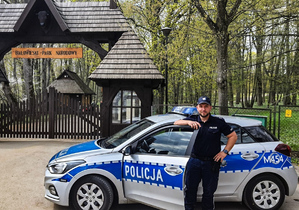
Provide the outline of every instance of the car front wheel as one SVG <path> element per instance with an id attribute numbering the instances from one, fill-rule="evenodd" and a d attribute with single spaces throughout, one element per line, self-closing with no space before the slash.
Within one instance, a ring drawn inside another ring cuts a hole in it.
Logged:
<path id="1" fill-rule="evenodd" d="M 82 179 L 77 182 L 74 186 L 71 192 L 71 205 L 72 205 L 74 209 L 79 210 L 86 209 L 91 210 L 109 210 L 113 202 L 113 191 L 110 185 L 107 180 L 101 177 L 97 176 L 89 176 L 87 177 Z"/>
<path id="2" fill-rule="evenodd" d="M 285 189 L 281 181 L 276 177 L 272 175 L 264 175 L 253 178 L 249 183 L 248 183 L 245 189 L 244 196 L 244 203 L 252 210 L 277 210 L 280 208 L 284 201 L 285 197 Z"/>

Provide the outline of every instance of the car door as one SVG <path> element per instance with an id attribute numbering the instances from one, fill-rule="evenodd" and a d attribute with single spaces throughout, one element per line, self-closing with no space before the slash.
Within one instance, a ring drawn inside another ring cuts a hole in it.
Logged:
<path id="1" fill-rule="evenodd" d="M 262 158 L 265 152 L 265 148 L 260 143 L 255 141 L 244 129 L 236 125 L 231 124 L 230 126 L 235 130 L 238 136 L 238 140 L 228 156 L 225 158 L 220 171 L 219 181 L 217 190 L 214 197 L 220 196 L 227 195 L 232 195 L 241 183 L 249 174 L 259 162 Z M 223 136 L 221 139 L 222 141 L 222 150 L 226 146 L 227 138 Z"/>
<path id="2" fill-rule="evenodd" d="M 172 125 L 156 130 L 133 144 L 132 146 L 134 153 L 130 155 L 124 156 L 123 163 L 123 178 L 124 192 L 126 197 L 133 200 L 149 204 L 155 207 L 165 209 L 183 209 L 183 180 L 185 167 L 189 157 L 185 155 L 190 140 L 193 134 L 193 130 L 189 127 L 181 127 Z"/>

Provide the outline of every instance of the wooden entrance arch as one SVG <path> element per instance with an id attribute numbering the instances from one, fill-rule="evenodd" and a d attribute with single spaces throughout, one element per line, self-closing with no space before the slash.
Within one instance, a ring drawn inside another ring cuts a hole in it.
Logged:
<path id="1" fill-rule="evenodd" d="M 135 34 L 131 29 L 124 16 L 113 0 L 109 2 L 67 2 L 63 3 L 50 0 L 30 0 L 28 4 L 0 4 L 0 12 L 1 16 L 0 25 L 0 60 L 13 48 L 22 43 L 81 43 L 98 53 L 102 61 L 100 65 L 90 78 L 103 88 L 103 102 L 101 108 L 101 136 L 107 136 L 112 134 L 135 120 L 132 117 L 132 110 L 141 109 L 133 112 L 140 118 L 150 115 L 153 96 L 152 90 L 164 82 L 164 78 L 147 54 L 145 49 Z M 130 91 L 132 101 L 138 101 L 138 107 L 132 107 L 130 121 L 124 120 L 121 115 L 119 123 L 113 120 L 113 112 L 114 108 L 113 103 L 118 94 L 129 93 L 123 91 Z M 100 46 L 104 43 L 109 43 L 109 53 Z"/>
<path id="2" fill-rule="evenodd" d="M 114 0 L 110 0 L 110 2 L 67 2 L 63 3 L 50 0 L 30 0 L 28 4 L 0 4 L 0 12 L 1 16 L 0 25 L 0 59 L 14 47 L 22 43 L 81 43 L 92 49 L 99 54 L 102 60 L 108 52 L 100 46 L 104 43 L 109 43 L 110 48 L 115 44 L 122 34 L 130 28 L 120 9 L 116 7 Z"/>

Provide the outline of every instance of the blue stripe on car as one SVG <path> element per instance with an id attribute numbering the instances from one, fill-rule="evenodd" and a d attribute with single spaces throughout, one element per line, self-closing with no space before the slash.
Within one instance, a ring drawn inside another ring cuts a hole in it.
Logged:
<path id="1" fill-rule="evenodd" d="M 286 169 L 291 168 L 293 167 L 291 163 L 291 158 L 279 153 L 270 151 L 271 152 L 264 153 L 260 153 L 254 152 L 259 155 L 259 158 L 257 158 L 251 161 L 243 159 L 240 154 L 231 154 L 231 155 L 227 157 L 228 164 L 219 171 L 222 173 L 225 173 L 248 172 L 252 170 L 257 170 L 257 169 L 269 167 L 283 170 Z M 235 164 L 229 164 L 230 160 L 231 161 Z"/>
<path id="2" fill-rule="evenodd" d="M 86 170 L 93 169 L 101 169 L 109 172 L 113 174 L 116 178 L 116 179 L 121 180 L 121 161 L 107 161 L 109 162 L 105 162 L 95 163 L 91 165 L 85 164 L 87 165 L 77 167 L 70 171 L 62 177 L 57 179 L 53 179 L 52 181 L 62 181 L 70 182 L 73 177 L 79 173 Z"/>
<path id="3" fill-rule="evenodd" d="M 97 144 L 97 140 L 93 141 L 91 141 L 75 145 L 70 147 L 63 150 L 62 150 L 52 157 L 49 162 L 57 158 L 60 158 L 69 155 L 77 153 L 85 152 L 94 150 L 101 149 Z"/>

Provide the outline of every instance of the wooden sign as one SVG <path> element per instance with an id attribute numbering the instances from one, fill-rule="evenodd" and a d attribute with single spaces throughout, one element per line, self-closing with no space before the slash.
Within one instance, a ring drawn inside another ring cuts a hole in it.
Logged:
<path id="1" fill-rule="evenodd" d="M 82 58 L 82 48 L 12 48 L 12 58 L 30 58 L 34 59 L 39 58 L 48 58 L 59 59 L 78 58 Z"/>

